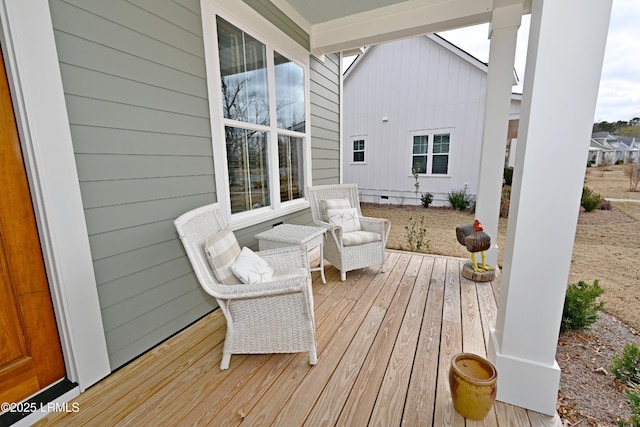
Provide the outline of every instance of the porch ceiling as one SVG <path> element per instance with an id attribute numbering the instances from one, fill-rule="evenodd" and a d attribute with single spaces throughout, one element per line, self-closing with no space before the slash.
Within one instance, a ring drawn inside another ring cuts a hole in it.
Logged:
<path id="1" fill-rule="evenodd" d="M 319 55 L 334 52 L 354 50 L 361 47 L 413 36 L 449 30 L 483 23 L 490 22 L 494 9 L 516 5 L 522 5 L 523 13 L 530 13 L 531 0 L 347 0 L 326 0 L 322 1 L 310 0 L 271 0 L 271 2 L 287 15 L 310 35 L 312 54 Z"/>

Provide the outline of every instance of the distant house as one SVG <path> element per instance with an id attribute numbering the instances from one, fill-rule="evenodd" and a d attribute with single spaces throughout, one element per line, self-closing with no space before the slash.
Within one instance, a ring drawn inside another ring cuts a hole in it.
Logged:
<path id="1" fill-rule="evenodd" d="M 611 135 L 607 132 L 594 132 L 591 137 L 591 143 L 589 151 L 589 164 L 595 166 L 604 162 L 611 164 L 618 162 L 631 163 L 636 163 L 640 162 L 640 141 L 636 141 L 635 137 L 631 137 Z"/>
<path id="2" fill-rule="evenodd" d="M 420 193 L 429 192 L 434 195 L 434 205 L 446 205 L 448 192 L 466 188 L 469 193 L 477 194 L 487 81 L 488 65 L 436 35 L 426 35 L 370 47 L 357 58 L 344 75 L 344 128 L 343 153 L 344 181 L 358 184 L 363 201 L 394 204 L 420 204 Z M 505 166 L 513 165 L 521 101 L 521 94 L 512 95 Z M 416 196 L 416 182 L 420 184 Z"/>
<path id="3" fill-rule="evenodd" d="M 617 156 L 616 150 L 608 142 L 591 138 L 589 150 L 589 154 L 588 163 L 591 166 L 598 166 L 603 163 L 610 164 L 614 164 Z"/>

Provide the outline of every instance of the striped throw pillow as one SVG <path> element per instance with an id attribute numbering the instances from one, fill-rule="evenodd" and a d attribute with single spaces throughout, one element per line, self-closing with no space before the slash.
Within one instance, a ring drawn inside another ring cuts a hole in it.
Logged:
<path id="1" fill-rule="evenodd" d="M 226 228 L 225 229 L 208 238 L 205 244 L 205 249 L 210 265 L 217 280 L 222 284 L 230 285 L 235 284 L 240 284 L 241 282 L 234 274 L 231 267 L 241 251 L 237 241 L 233 233 L 230 229 Z"/>
<path id="2" fill-rule="evenodd" d="M 326 199 L 322 200 L 323 212 L 323 220 L 329 223 L 328 210 L 332 210 L 347 209 L 351 208 L 350 203 L 348 199 Z"/>

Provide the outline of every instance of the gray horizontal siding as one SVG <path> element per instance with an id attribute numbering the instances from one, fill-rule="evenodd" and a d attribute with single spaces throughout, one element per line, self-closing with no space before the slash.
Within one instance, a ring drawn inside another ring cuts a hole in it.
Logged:
<path id="1" fill-rule="evenodd" d="M 173 155 L 209 156 L 211 152 L 211 139 L 207 136 L 202 137 L 187 135 L 177 135 L 126 129 L 97 127 L 81 125 L 71 125 L 71 131 L 76 153 L 89 154 Z"/>
<path id="2" fill-rule="evenodd" d="M 198 319 L 193 317 L 192 312 L 206 312 L 211 311 L 212 307 L 203 297 L 205 291 L 198 287 L 185 294 L 167 304 L 158 307 L 136 321 L 107 332 L 106 337 L 107 347 L 117 349 L 109 353 L 111 365 L 119 366 L 131 360 L 131 354 L 138 354 L 141 348 L 151 348 L 168 337 L 167 331 L 179 331 Z M 174 283 L 175 287 L 192 283 L 197 283 L 195 277 L 187 278 L 181 283 Z M 140 337 L 132 340 L 134 336 Z"/>
<path id="3" fill-rule="evenodd" d="M 203 117 L 202 112 L 208 110 L 208 100 L 204 98 L 170 89 L 163 88 L 122 77 L 86 69 L 75 65 L 61 64 L 61 71 L 69 83 L 65 90 L 67 94 L 74 95 L 96 100 L 109 101 L 118 104 L 133 105 L 154 110 L 198 117 Z"/>
<path id="4" fill-rule="evenodd" d="M 199 175 L 212 175 L 212 157 L 174 156 L 139 156 L 106 154 L 102 155 L 77 154 L 76 159 L 79 165 L 78 170 L 81 181 L 146 178 L 168 176 L 173 176 L 177 177 Z"/>
<path id="5" fill-rule="evenodd" d="M 181 242 L 177 239 L 163 240 L 159 238 L 157 243 L 144 242 L 144 246 L 138 249 L 133 248 L 128 251 L 124 251 L 115 255 L 107 256 L 101 258 L 94 261 L 94 267 L 96 276 L 101 284 L 105 284 L 112 281 L 130 276 L 136 273 L 152 269 L 183 256 Z M 132 231 L 146 228 L 148 231 L 137 233 L 145 236 L 148 240 L 153 231 L 166 230 L 166 225 L 160 224 L 155 227 L 139 227 Z M 129 234 L 123 233 L 121 240 L 124 240 Z M 139 240 L 134 237 L 132 241 Z"/>
<path id="6" fill-rule="evenodd" d="M 127 1 L 77 0 L 51 0 L 50 4 L 76 160 L 111 367 L 119 367 L 210 311 L 216 303 L 200 289 L 173 226 L 173 219 L 187 210 L 215 201 L 214 173 L 201 20 L 198 0 L 131 0 Z"/>
<path id="7" fill-rule="evenodd" d="M 340 103 L 340 74 L 339 55 L 333 54 L 324 56 L 324 62 L 311 56 L 310 67 L 310 99 L 311 109 L 310 114 L 312 141 L 312 154 L 313 162 L 312 177 L 313 185 L 333 184 L 339 183 L 340 177 L 340 117 L 339 113 Z"/>
<path id="8" fill-rule="evenodd" d="M 66 1 L 51 1 L 52 16 L 58 31 L 68 33 L 93 43 L 111 48 L 121 52 L 125 55 L 132 55 L 148 61 L 167 66 L 197 76 L 201 74 L 203 53 L 200 19 L 193 19 L 194 29 L 188 31 L 175 24 L 172 17 L 163 8 L 172 1 L 166 0 L 159 3 L 157 11 L 166 15 L 164 17 L 150 13 L 131 3 L 123 1 L 83 0 L 68 0 Z M 59 19 L 62 15 L 66 19 Z"/>
<path id="9" fill-rule="evenodd" d="M 313 129 L 312 138 L 314 140 L 321 141 L 325 142 L 319 142 L 312 145 L 314 149 L 334 149 L 335 151 L 334 145 L 335 141 L 339 140 L 339 129 L 336 129 L 335 126 L 331 126 L 328 128 L 321 128 L 316 125 Z M 312 116 L 312 122 L 315 122 L 314 118 Z"/>
<path id="10" fill-rule="evenodd" d="M 141 200 L 152 201 L 189 196 L 211 194 L 214 190 L 213 178 L 209 175 L 149 178 L 132 180 L 99 181 L 81 182 L 81 189 L 84 196 L 84 204 L 87 209 L 121 205 L 137 202 Z"/>
<path id="11" fill-rule="evenodd" d="M 66 100 L 71 125 L 80 124 L 88 126 L 125 129 L 167 134 L 205 137 L 210 135 L 208 115 L 199 117 L 188 114 L 184 114 L 154 109 L 144 106 L 131 105 L 124 102 L 114 102 L 73 95 L 67 95 Z M 68 77 L 63 74 L 63 80 Z"/>
<path id="12" fill-rule="evenodd" d="M 92 70 L 98 70 L 103 73 L 115 75 L 138 82 L 197 96 L 206 96 L 206 81 L 204 77 L 185 72 L 130 53 L 92 42 L 79 36 L 56 30 L 55 35 L 60 64 L 68 64 Z M 58 17 L 54 8 L 52 8 L 52 17 L 54 24 L 60 19 L 64 19 L 64 15 Z M 128 64 L 125 68 L 119 66 L 124 58 Z M 82 55 L 77 54 L 82 51 Z"/>

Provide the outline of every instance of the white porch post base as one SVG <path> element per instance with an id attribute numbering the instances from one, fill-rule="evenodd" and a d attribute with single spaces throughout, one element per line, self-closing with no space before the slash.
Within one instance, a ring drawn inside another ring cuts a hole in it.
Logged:
<path id="1" fill-rule="evenodd" d="M 556 414 L 557 392 L 559 388 L 561 370 L 555 359 L 552 365 L 545 365 L 533 360 L 529 360 L 502 353 L 496 335 L 495 329 L 491 329 L 488 353 L 488 358 L 494 365 L 498 373 L 498 378 L 504 380 L 499 383 L 496 400 L 552 416 Z"/>

